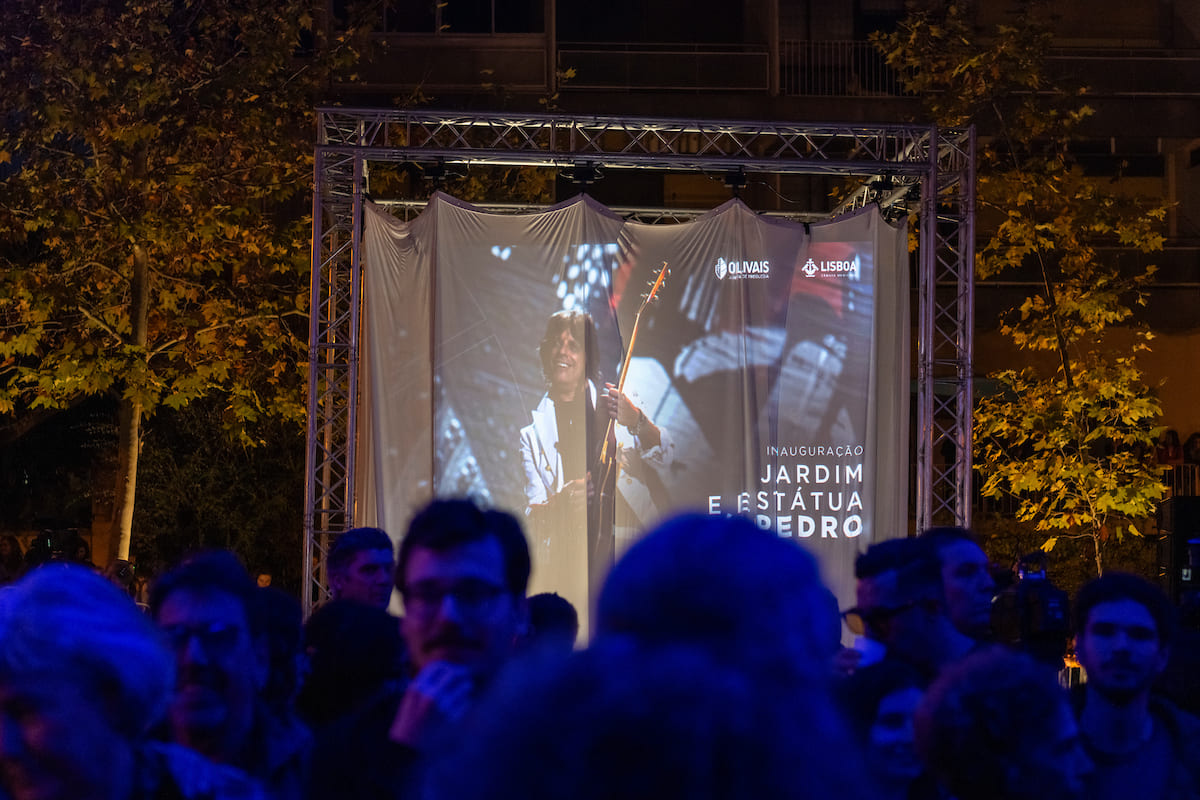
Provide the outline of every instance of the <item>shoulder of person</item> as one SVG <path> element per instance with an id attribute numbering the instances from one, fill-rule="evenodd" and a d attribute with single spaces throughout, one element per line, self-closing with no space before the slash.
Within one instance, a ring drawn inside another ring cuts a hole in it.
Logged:
<path id="1" fill-rule="evenodd" d="M 1182 709 L 1166 698 L 1154 693 L 1151 697 L 1151 711 L 1154 717 L 1164 723 L 1171 734 L 1184 742 L 1195 746 L 1195 750 L 1189 749 L 1192 754 L 1200 753 L 1200 718 Z"/>
<path id="2" fill-rule="evenodd" d="M 152 800 L 163 797 L 182 797 L 186 800 L 268 800 L 262 785 L 235 767 L 214 763 L 195 752 L 181 746 L 166 743 L 150 742 L 143 745 L 141 784 L 145 800 Z"/>
<path id="3" fill-rule="evenodd" d="M 314 737 L 309 727 L 295 717 L 282 718 L 260 705 L 259 714 L 262 721 L 261 734 L 266 739 L 265 766 L 271 773 L 294 761 L 306 761 L 314 745 Z"/>

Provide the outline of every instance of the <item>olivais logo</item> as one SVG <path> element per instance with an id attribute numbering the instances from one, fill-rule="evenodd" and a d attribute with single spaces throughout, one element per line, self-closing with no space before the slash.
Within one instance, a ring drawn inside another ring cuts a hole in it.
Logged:
<path id="1" fill-rule="evenodd" d="M 719 280 L 762 279 L 768 278 L 770 274 L 770 264 L 768 260 L 755 261 L 743 260 L 728 260 L 719 256 L 715 264 L 715 274 Z"/>
<path id="2" fill-rule="evenodd" d="M 836 259 L 818 260 L 809 257 L 800 269 L 806 277 L 813 278 L 819 274 L 823 277 L 847 277 L 856 279 L 860 276 L 858 256 L 855 255 L 848 259 L 834 260 Z"/>

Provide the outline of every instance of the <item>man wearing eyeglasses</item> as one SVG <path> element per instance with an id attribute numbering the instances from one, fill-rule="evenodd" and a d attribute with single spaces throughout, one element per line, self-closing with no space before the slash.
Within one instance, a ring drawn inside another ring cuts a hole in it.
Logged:
<path id="1" fill-rule="evenodd" d="M 415 516 L 400 546 L 395 583 L 405 603 L 401 628 L 417 673 L 401 701 L 389 734 L 391 740 L 420 752 L 438 732 L 463 719 L 512 654 L 527 617 L 525 597 L 530 570 L 529 549 L 519 523 L 511 515 L 496 511 L 482 511 L 469 500 L 436 500 Z"/>
<path id="2" fill-rule="evenodd" d="M 897 539 L 873 546 L 866 554 L 880 560 L 879 569 L 870 576 L 870 586 L 864 586 L 861 577 L 858 589 L 858 605 L 844 614 L 848 628 L 886 646 L 888 658 L 895 658 L 908 663 L 931 679 L 949 664 L 960 659 L 975 649 L 979 643 L 956 628 L 948 613 L 940 563 L 936 552 L 928 541 L 917 539 Z M 886 549 L 886 558 L 879 557 Z"/>
<path id="3" fill-rule="evenodd" d="M 176 655 L 176 687 L 166 720 L 172 741 L 198 752 L 213 762 L 237 766 L 264 783 L 273 799 L 288 800 L 305 796 L 311 735 L 300 723 L 275 717 L 259 696 L 267 678 L 268 650 L 260 623 L 254 582 L 232 553 L 217 550 L 190 559 L 161 577 L 151 590 L 150 607 L 155 620 L 165 634 Z"/>

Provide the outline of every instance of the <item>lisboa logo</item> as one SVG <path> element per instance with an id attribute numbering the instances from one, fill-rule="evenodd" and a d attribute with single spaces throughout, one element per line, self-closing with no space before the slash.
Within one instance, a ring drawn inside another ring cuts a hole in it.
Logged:
<path id="1" fill-rule="evenodd" d="M 836 278 L 840 277 L 858 280 L 860 276 L 860 267 L 858 256 L 852 254 L 850 258 L 838 259 L 827 259 L 819 261 L 809 257 L 800 269 L 806 277 L 812 278 L 818 274 L 826 278 L 831 277 Z"/>
<path id="2" fill-rule="evenodd" d="M 715 267 L 715 274 L 719 280 L 723 280 L 726 276 L 728 269 L 727 263 L 725 259 L 721 257 L 719 257 L 716 262 Z"/>

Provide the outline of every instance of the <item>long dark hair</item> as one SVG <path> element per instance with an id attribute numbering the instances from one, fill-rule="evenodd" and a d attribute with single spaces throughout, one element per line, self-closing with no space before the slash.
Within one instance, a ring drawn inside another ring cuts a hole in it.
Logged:
<path id="1" fill-rule="evenodd" d="M 551 369 L 550 365 L 555 347 L 563 331 L 568 331 L 577 342 L 583 342 L 585 378 L 596 383 L 599 379 L 599 364 L 596 329 L 594 321 L 589 313 L 581 310 L 562 310 L 552 314 L 548 321 L 545 333 L 539 345 L 538 352 L 544 375 L 548 378 Z"/>

